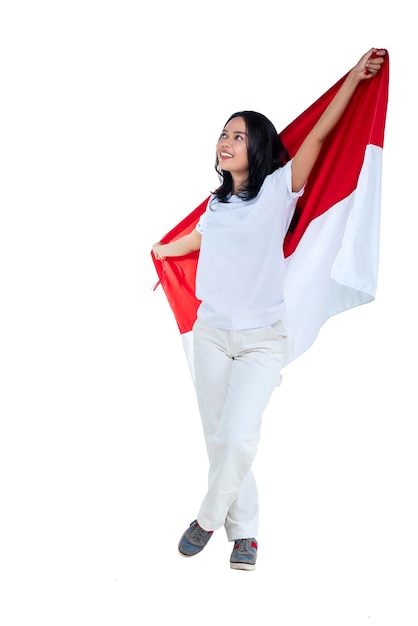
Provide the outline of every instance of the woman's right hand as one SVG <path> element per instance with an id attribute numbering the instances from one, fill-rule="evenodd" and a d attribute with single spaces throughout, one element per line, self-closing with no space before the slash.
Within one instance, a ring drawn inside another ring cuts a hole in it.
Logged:
<path id="1" fill-rule="evenodd" d="M 162 244 L 159 242 L 156 243 L 152 245 L 152 251 L 156 259 L 161 261 L 164 260 L 165 256 L 161 254 Z"/>

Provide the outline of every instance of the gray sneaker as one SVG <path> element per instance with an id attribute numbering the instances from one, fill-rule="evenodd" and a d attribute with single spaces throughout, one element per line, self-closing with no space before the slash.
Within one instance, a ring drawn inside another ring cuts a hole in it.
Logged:
<path id="1" fill-rule="evenodd" d="M 252 538 L 243 538 L 235 541 L 233 550 L 230 559 L 230 566 L 232 569 L 247 570 L 254 570 L 256 566 L 257 552 L 258 545 L 256 539 Z"/>
<path id="2" fill-rule="evenodd" d="M 203 550 L 213 533 L 213 531 L 206 531 L 199 526 L 199 525 L 196 519 L 190 525 L 181 538 L 178 547 L 180 554 L 187 557 L 193 556 Z"/>

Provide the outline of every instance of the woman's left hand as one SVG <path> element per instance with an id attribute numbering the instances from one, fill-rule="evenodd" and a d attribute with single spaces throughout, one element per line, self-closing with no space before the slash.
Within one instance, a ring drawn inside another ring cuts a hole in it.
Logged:
<path id="1" fill-rule="evenodd" d="M 386 53 L 386 49 L 371 48 L 368 52 L 363 55 L 357 64 L 352 70 L 357 76 L 361 80 L 369 79 L 374 77 L 382 67 Z"/>

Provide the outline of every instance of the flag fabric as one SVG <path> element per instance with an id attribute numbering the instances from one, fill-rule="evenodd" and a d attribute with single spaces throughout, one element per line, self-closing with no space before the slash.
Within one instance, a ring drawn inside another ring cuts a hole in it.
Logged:
<path id="1" fill-rule="evenodd" d="M 286 313 L 283 320 L 290 336 L 286 365 L 299 356 L 311 346 L 323 325 L 331 316 L 375 299 L 377 284 L 379 258 L 382 158 L 389 86 L 389 56 L 387 52 L 382 68 L 374 78 L 360 83 L 341 119 L 326 141 L 296 208 L 295 214 L 284 242 L 286 265 L 285 291 Z M 195 252 L 183 257 L 168 258 L 161 262 L 151 254 L 159 279 L 156 287 L 161 284 L 176 320 L 193 377 L 192 330 L 199 304 L 195 294 L 195 278 L 199 253 Z M 303 140 L 339 89 L 346 76 L 344 76 L 279 134 L 290 156 L 294 155 Z M 173 241 L 191 232 L 195 227 L 208 202 L 208 197 L 160 240 L 163 244 Z"/>

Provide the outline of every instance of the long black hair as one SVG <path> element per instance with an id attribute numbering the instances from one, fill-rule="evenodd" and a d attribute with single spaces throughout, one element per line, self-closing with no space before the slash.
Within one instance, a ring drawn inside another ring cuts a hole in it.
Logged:
<path id="1" fill-rule="evenodd" d="M 253 199 L 258 193 L 266 176 L 283 166 L 290 158 L 288 153 L 271 121 L 263 114 L 253 111 L 244 110 L 233 114 L 229 117 L 225 125 L 234 118 L 242 117 L 246 124 L 249 173 L 245 186 L 239 195 L 245 200 Z M 215 168 L 222 185 L 213 193 L 220 201 L 225 202 L 233 191 L 233 181 L 231 173 L 221 169 L 218 158 L 216 155 Z"/>

